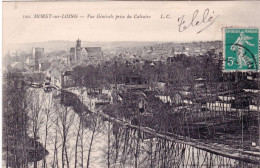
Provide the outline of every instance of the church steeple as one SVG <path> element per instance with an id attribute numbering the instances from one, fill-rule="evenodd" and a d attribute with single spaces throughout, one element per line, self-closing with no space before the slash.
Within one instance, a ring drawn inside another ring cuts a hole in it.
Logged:
<path id="1" fill-rule="evenodd" d="M 79 49 L 81 48 L 81 40 L 78 39 L 76 44 L 76 48 Z"/>
<path id="2" fill-rule="evenodd" d="M 78 62 L 81 60 L 81 41 L 79 38 L 76 43 L 75 54 L 75 61 Z"/>

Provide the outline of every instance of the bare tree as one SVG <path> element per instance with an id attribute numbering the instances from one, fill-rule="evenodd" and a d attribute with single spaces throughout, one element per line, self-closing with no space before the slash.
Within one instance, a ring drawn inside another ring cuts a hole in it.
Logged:
<path id="1" fill-rule="evenodd" d="M 27 134 L 28 124 L 28 117 L 26 109 L 27 104 L 26 101 L 26 88 L 22 79 L 20 75 L 16 73 L 8 73 L 3 81 L 3 138 L 3 158 L 6 162 L 6 167 L 26 167 L 28 163 L 28 143 L 29 139 Z"/>
<path id="2" fill-rule="evenodd" d="M 92 131 L 91 139 L 90 141 L 88 153 L 87 164 L 87 168 L 89 168 L 91 155 L 92 147 L 94 139 L 95 134 L 97 130 L 97 120 L 96 116 L 93 116 L 91 120 L 92 121 L 91 125 Z"/>
<path id="3" fill-rule="evenodd" d="M 28 107 L 29 115 L 31 120 L 30 121 L 32 128 L 31 132 L 33 136 L 34 141 L 33 145 L 34 149 L 34 154 L 33 158 L 34 162 L 34 167 L 37 168 L 37 157 L 38 145 L 37 141 L 40 137 L 39 136 L 39 130 L 43 123 L 43 113 L 41 113 L 41 112 L 43 108 L 44 100 L 41 100 L 40 97 L 40 92 L 34 91 L 32 91 L 28 93 L 28 98 L 27 96 L 28 102 Z"/>
<path id="4" fill-rule="evenodd" d="M 75 115 L 75 113 L 71 108 L 60 106 L 60 108 L 57 112 L 57 119 L 56 128 L 61 138 L 61 150 L 62 154 L 61 155 L 62 159 L 61 164 L 62 164 L 62 168 L 66 167 L 70 167 L 70 160 L 67 147 L 69 139 L 71 138 L 69 133 L 70 129 L 73 124 Z"/>
<path id="5" fill-rule="evenodd" d="M 43 112 L 45 116 L 44 119 L 45 117 L 45 123 L 44 121 L 45 126 L 44 135 L 45 133 L 44 142 L 44 146 L 45 150 L 47 148 L 47 144 L 49 140 L 49 136 L 51 129 L 50 131 L 52 124 L 53 126 L 53 122 L 51 122 L 53 115 L 53 111 L 56 111 L 55 108 L 56 107 L 53 102 L 54 101 L 53 96 L 53 94 L 50 94 L 50 96 L 47 96 L 46 99 L 46 104 L 44 109 Z M 43 168 L 47 167 L 46 159 L 44 159 L 42 165 Z"/>
<path id="6" fill-rule="evenodd" d="M 13 74 L 11 73 L 6 76 L 4 87 L 4 92 L 5 96 L 3 115 L 4 122 L 3 127 L 5 137 L 4 142 L 4 150 L 6 150 L 6 167 L 28 167 L 28 162 L 34 162 L 34 167 L 37 167 L 37 162 L 45 157 L 48 152 L 44 148 L 41 143 L 37 141 L 37 135 L 41 124 L 40 109 L 39 101 L 36 96 L 36 98 L 32 99 L 32 95 L 30 89 L 26 86 L 22 76 L 18 74 Z M 34 134 L 30 137 L 30 133 Z"/>
<path id="7" fill-rule="evenodd" d="M 81 127 L 82 123 L 81 125 L 81 119 L 78 125 L 77 133 L 76 137 L 75 150 L 75 159 L 74 163 L 75 161 L 74 165 L 75 163 L 74 167 L 77 167 L 78 159 L 78 145 L 80 134 Z"/>

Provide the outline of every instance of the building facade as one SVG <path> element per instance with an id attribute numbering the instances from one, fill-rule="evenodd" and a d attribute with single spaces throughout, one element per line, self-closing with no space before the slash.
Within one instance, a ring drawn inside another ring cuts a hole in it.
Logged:
<path id="1" fill-rule="evenodd" d="M 101 48 L 102 47 L 82 47 L 81 44 L 81 40 L 78 39 L 76 42 L 76 46 L 71 48 L 70 50 L 68 62 L 71 66 L 74 66 L 78 64 L 83 61 L 84 61 L 89 64 L 94 64 L 100 62 L 102 60 L 102 56 L 103 54 Z"/>
<path id="2" fill-rule="evenodd" d="M 39 59 L 43 58 L 44 56 L 44 48 L 33 48 L 32 53 L 32 54 L 34 61 L 34 68 L 37 72 L 39 69 Z"/>

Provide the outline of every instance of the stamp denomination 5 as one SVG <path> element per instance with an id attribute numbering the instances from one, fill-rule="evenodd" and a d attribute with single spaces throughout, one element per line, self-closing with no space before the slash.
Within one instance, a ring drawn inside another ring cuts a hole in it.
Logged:
<path id="1" fill-rule="evenodd" d="M 255 28 L 224 28 L 224 37 L 223 41 L 224 45 L 223 44 L 224 53 L 223 51 L 224 60 L 223 64 L 225 73 L 226 72 L 235 71 L 247 71 L 258 72 L 259 70 L 259 30 Z"/>

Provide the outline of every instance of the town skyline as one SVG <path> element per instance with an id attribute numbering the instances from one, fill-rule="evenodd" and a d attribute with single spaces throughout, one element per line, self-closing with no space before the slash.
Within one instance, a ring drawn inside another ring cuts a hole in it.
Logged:
<path id="1" fill-rule="evenodd" d="M 16 52 L 16 50 L 31 50 L 32 48 L 39 47 L 43 47 L 47 49 L 48 51 L 49 47 L 47 46 L 52 46 L 53 50 L 53 51 L 57 50 L 62 50 L 69 51 L 70 47 L 73 47 L 76 40 L 79 39 L 81 40 L 82 44 L 87 45 L 92 47 L 99 46 L 105 49 L 112 49 L 124 47 L 143 47 L 151 45 L 161 44 L 165 44 L 169 43 L 178 44 L 184 43 L 185 44 L 195 43 L 204 42 L 216 42 L 221 40 L 203 41 L 198 40 L 192 41 L 140 41 L 91 41 L 85 40 L 81 38 L 75 38 L 77 39 L 71 41 L 69 40 L 53 40 L 37 42 L 22 43 L 18 43 L 11 45 L 10 49 L 6 50 L 4 54 L 3 52 L 3 57 L 5 57 L 8 52 Z"/>

